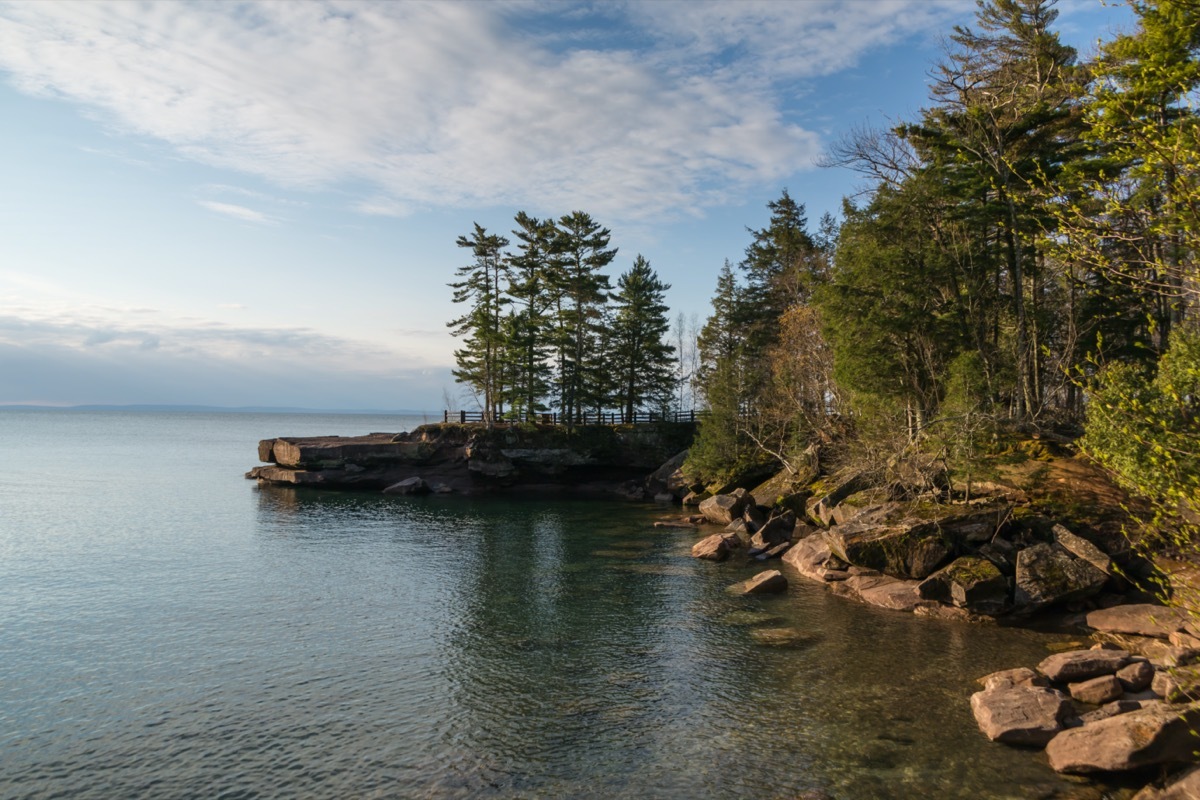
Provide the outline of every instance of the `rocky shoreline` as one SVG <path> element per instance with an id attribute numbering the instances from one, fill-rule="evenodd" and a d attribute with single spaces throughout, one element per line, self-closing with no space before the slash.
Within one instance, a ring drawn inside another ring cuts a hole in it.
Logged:
<path id="1" fill-rule="evenodd" d="M 693 557 L 718 561 L 740 556 L 765 562 L 778 557 L 796 576 L 826 585 L 831 592 L 886 609 L 975 623 L 1035 624 L 1088 633 L 1097 642 L 1092 648 L 1050 655 L 1033 669 L 1021 667 L 985 676 L 969 702 L 983 735 L 998 743 L 1045 750 L 1051 767 L 1061 773 L 1111 778 L 1126 773 L 1149 782 L 1135 800 L 1159 800 L 1200 797 L 1200 767 L 1187 766 L 1197 761 L 1200 702 L 1200 627 L 1183 612 L 1158 604 L 1145 582 L 1158 578 L 1149 563 L 1092 531 L 1091 540 L 1028 508 L 1028 501 L 997 490 L 971 503 L 931 503 L 890 501 L 871 488 L 848 492 L 839 486 L 826 495 L 803 497 L 804 516 L 795 513 L 796 501 L 760 506 L 755 492 L 740 489 L 701 500 L 698 513 L 661 524 L 693 526 L 702 537 L 692 546 Z M 771 569 L 744 583 L 786 590 L 786 577 Z"/>
<path id="2" fill-rule="evenodd" d="M 473 493 L 538 489 L 674 502 L 697 507 L 695 513 L 661 519 L 655 527 L 693 529 L 700 536 L 691 550 L 695 558 L 718 561 L 741 557 L 764 563 L 778 559 L 794 576 L 823 584 L 833 593 L 887 609 L 964 622 L 1021 625 L 1037 624 L 1091 634 L 1096 648 L 1051 656 L 1033 669 L 1019 668 L 987 676 L 970 702 L 982 732 L 996 743 L 1047 749 L 1052 767 L 1064 773 L 1103 773 L 1178 766 L 1196 761 L 1196 746 L 1181 743 L 1200 723 L 1200 690 L 1187 668 L 1200 662 L 1200 633 L 1182 613 L 1158 604 L 1163 577 L 1150 562 L 1134 553 L 1118 528 L 1054 516 L 1013 483 L 953 484 L 934 471 L 882 485 L 862 473 L 775 475 L 751 488 L 716 487 L 716 493 L 688 483 L 681 470 L 692 431 L 689 426 L 599 426 L 571 431 L 528 427 L 496 428 L 434 424 L 407 433 L 344 437 L 278 438 L 259 442 L 260 465 L 245 475 L 264 484 L 379 491 L 391 494 Z M 1143 789 L 1137 799 L 1200 797 L 1198 767 Z M 789 579 L 779 569 L 766 569 L 729 589 L 740 594 L 786 593 Z"/>

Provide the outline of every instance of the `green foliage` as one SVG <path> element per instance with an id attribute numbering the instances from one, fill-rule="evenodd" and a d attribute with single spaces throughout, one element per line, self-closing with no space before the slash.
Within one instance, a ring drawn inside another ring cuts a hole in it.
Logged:
<path id="1" fill-rule="evenodd" d="M 1089 413 L 1082 445 L 1093 458 L 1112 471 L 1126 488 L 1153 501 L 1164 521 L 1191 522 L 1190 535 L 1200 514 L 1200 330 L 1179 328 L 1171 336 L 1170 345 L 1155 370 L 1124 363 L 1109 364 L 1099 371 L 1090 388 Z"/>

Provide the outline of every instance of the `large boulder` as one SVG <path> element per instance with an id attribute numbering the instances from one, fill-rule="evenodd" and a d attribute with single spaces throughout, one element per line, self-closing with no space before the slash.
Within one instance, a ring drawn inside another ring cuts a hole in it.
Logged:
<path id="1" fill-rule="evenodd" d="M 1052 535 L 1055 542 L 1074 556 L 1091 564 L 1099 570 L 1106 573 L 1111 572 L 1112 562 L 1108 555 L 1093 543 L 1073 533 L 1059 523 L 1052 526 Z"/>
<path id="2" fill-rule="evenodd" d="M 993 615 L 1001 614 L 1008 604 L 1008 585 L 1005 578 L 993 563 L 986 559 L 975 556 L 963 556 L 926 578 L 917 588 L 921 597 L 951 604 L 978 613 Z"/>
<path id="3" fill-rule="evenodd" d="M 699 510 L 709 522 L 716 524 L 727 525 L 742 517 L 747 503 L 752 501 L 745 489 L 736 489 L 730 494 L 719 494 L 702 501 L 699 506 Z"/>
<path id="4" fill-rule="evenodd" d="M 802 575 L 811 579 L 824 582 L 844 579 L 848 576 L 845 571 L 845 563 L 834 556 L 824 536 L 819 534 L 801 539 L 784 554 L 783 562 L 795 569 Z"/>
<path id="5" fill-rule="evenodd" d="M 714 534 L 701 540 L 694 545 L 691 552 L 693 557 L 707 560 L 722 561 L 726 559 L 730 553 L 741 546 L 741 539 L 734 534 L 723 533 L 721 534 Z"/>
<path id="6" fill-rule="evenodd" d="M 911 612 L 923 604 L 930 605 L 920 597 L 917 591 L 917 581 L 900 579 L 891 576 L 878 574 L 852 574 L 845 580 L 843 585 L 868 604 L 893 610 Z"/>
<path id="7" fill-rule="evenodd" d="M 999 686 L 973 694 L 971 698 L 971 707 L 981 731 L 991 740 L 1008 744 L 1035 747 L 1046 746 L 1063 728 L 1063 722 L 1071 711 L 1070 701 L 1061 692 L 1045 687 L 1018 685 L 1014 686 Z"/>
<path id="8" fill-rule="evenodd" d="M 1082 599 L 1098 593 L 1108 580 L 1109 575 L 1087 561 L 1076 558 L 1059 545 L 1041 543 L 1021 550 L 1017 556 L 1014 603 L 1024 611 L 1033 611 L 1055 603 L 1067 602 Z"/>
<path id="9" fill-rule="evenodd" d="M 827 537 L 833 552 L 848 563 L 880 571 L 896 577 L 919 579 L 927 577 L 952 555 L 952 547 L 935 522 L 915 520 L 902 520 L 896 523 L 878 525 L 860 518 L 830 529 Z"/>
<path id="10" fill-rule="evenodd" d="M 1060 772 L 1083 773 L 1129 770 L 1154 765 L 1193 761 L 1197 743 L 1194 731 L 1200 720 L 1200 706 L 1191 704 L 1184 707 L 1156 704 L 1149 707 L 1062 732 L 1049 743 L 1047 751 L 1051 767 Z"/>
<path id="11" fill-rule="evenodd" d="M 431 490 L 427 483 L 420 477 L 412 477 L 395 483 L 383 489 L 383 494 L 398 495 L 421 495 L 430 493 Z"/>
<path id="12" fill-rule="evenodd" d="M 1057 653 L 1047 657 L 1036 668 L 1051 680 L 1061 682 L 1077 682 L 1104 675 L 1110 675 L 1115 673 L 1129 662 L 1130 656 L 1127 651 L 1106 649 L 1080 650 Z"/>

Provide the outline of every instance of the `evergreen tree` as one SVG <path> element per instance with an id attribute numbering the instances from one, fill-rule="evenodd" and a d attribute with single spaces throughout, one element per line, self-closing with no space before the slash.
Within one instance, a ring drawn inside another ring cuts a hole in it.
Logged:
<path id="1" fill-rule="evenodd" d="M 555 307 L 557 282 L 551 272 L 555 233 L 553 222 L 532 217 L 522 211 L 515 216 L 517 227 L 513 232 L 517 245 L 517 252 L 509 257 L 510 274 L 507 295 L 512 301 L 515 311 L 508 317 L 506 332 L 509 369 L 511 373 L 509 401 L 513 412 L 519 419 L 547 409 L 544 401 L 551 390 L 551 371 L 549 363 L 551 331 L 550 311 Z"/>
<path id="2" fill-rule="evenodd" d="M 796 202 L 785 189 L 779 199 L 768 203 L 771 216 L 768 226 L 760 230 L 750 230 L 752 241 L 740 266 L 747 280 L 738 313 L 738 320 L 744 331 L 748 355 L 761 356 L 778 338 L 780 317 L 794 304 L 806 302 L 817 285 L 823 280 L 826 264 L 822 253 L 808 231 L 804 205 Z"/>
<path id="3" fill-rule="evenodd" d="M 619 276 L 611 332 L 611 372 L 617 383 L 616 404 L 621 410 L 624 419 L 631 421 L 635 412 L 644 407 L 658 412 L 668 406 L 673 388 L 674 348 L 665 341 L 670 325 L 664 294 L 670 287 L 662 282 L 645 259 L 639 254 L 630 270 Z"/>
<path id="4" fill-rule="evenodd" d="M 611 232 L 597 223 L 585 212 L 575 211 L 558 219 L 555 245 L 557 280 L 554 289 L 561 292 L 556 331 L 560 408 L 569 425 L 578 421 L 585 407 L 585 395 L 598 393 L 586 384 L 591 362 L 602 353 L 594 346 L 598 327 L 610 287 L 608 277 L 600 272 L 616 257 L 617 249 L 608 249 Z"/>
<path id="5" fill-rule="evenodd" d="M 703 396 L 707 394 L 705 387 L 712 379 L 715 366 L 719 361 L 730 358 L 740 351 L 745 338 L 738 324 L 739 307 L 742 303 L 742 294 L 730 263 L 727 258 L 719 274 L 715 293 L 711 301 L 713 312 L 708 318 L 701 330 L 697 340 L 700 362 L 695 379 L 697 391 Z"/>
<path id="6" fill-rule="evenodd" d="M 1077 97 L 1079 85 L 1074 49 L 1062 44 L 1049 27 L 1057 17 L 1053 0 L 981 0 L 977 14 L 977 31 L 957 26 L 951 37 L 954 46 L 936 70 L 932 96 L 939 104 L 925 112 L 922 124 L 903 129 L 924 159 L 941 164 L 945 175 L 973 172 L 978 181 L 975 197 L 982 197 L 998 231 L 1012 307 L 1014 330 L 1014 413 L 1020 418 L 1040 407 L 1038 372 L 1039 343 L 1031 336 L 1031 322 L 1026 303 L 1027 283 L 1040 262 L 1032 241 L 1045 225 L 1033 188 L 1055 178 L 1078 137 Z"/>
<path id="7" fill-rule="evenodd" d="M 448 284 L 454 289 L 453 302 L 470 304 L 465 314 L 447 323 L 455 336 L 464 337 L 464 347 L 454 352 L 457 368 L 451 372 L 458 381 L 469 386 L 480 395 L 485 422 L 490 425 L 501 414 L 504 394 L 503 367 L 507 342 L 503 322 L 503 308 L 509 301 L 502 295 L 502 283 L 508 272 L 508 263 L 503 251 L 510 242 L 504 237 L 487 233 L 486 229 L 476 223 L 471 237 L 459 236 L 455 244 L 470 251 L 474 259 L 472 263 L 459 268 L 456 273 L 460 280 Z"/>

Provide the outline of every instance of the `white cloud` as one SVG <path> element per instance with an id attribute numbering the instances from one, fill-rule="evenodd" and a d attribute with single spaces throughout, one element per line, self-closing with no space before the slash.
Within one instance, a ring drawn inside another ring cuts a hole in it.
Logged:
<path id="1" fill-rule="evenodd" d="M 261 212 L 244 206 L 216 201 L 200 200 L 198 204 L 207 209 L 220 214 L 244 221 L 262 224 L 270 224 L 274 222 L 272 218 Z"/>
<path id="2" fill-rule="evenodd" d="M 796 80 L 826 75 L 851 65 L 865 52 L 930 27 L 965 7 L 954 0 L 884 0 L 852 3 L 632 3 L 620 6 L 476 3 L 34 3 L 0 6 L 0 65 L 23 91 L 66 97 L 98 110 L 117 128 L 166 141 L 190 158 L 256 175 L 288 187 L 365 185 L 360 212 L 396 215 L 421 207 L 517 205 L 545 211 L 582 207 L 617 221 L 684 213 L 724 202 L 747 186 L 779 180 L 809 166 L 821 148 L 819 137 L 786 111 Z M 210 201 L 206 208 L 261 223 L 253 209 Z"/>

